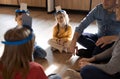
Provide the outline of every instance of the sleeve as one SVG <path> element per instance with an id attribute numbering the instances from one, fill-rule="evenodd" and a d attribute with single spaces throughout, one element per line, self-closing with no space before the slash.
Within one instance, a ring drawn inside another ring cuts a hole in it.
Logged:
<path id="1" fill-rule="evenodd" d="M 112 55 L 111 59 L 110 60 L 107 64 L 91 64 L 94 66 L 98 68 L 111 75 L 116 74 L 114 73 L 120 72 L 120 65 L 119 67 L 120 63 L 120 39 L 115 45 Z"/>
<path id="2" fill-rule="evenodd" d="M 91 23 L 95 20 L 95 16 L 96 16 L 98 11 L 98 7 L 96 6 L 95 8 L 91 10 L 88 14 L 80 23 L 77 27 L 76 26 L 75 32 L 77 32 L 81 35 L 85 28 Z"/>
<path id="3" fill-rule="evenodd" d="M 42 67 L 40 65 L 37 70 L 38 71 L 37 74 L 37 79 L 48 79 L 48 78 L 45 73 Z"/>
<path id="4" fill-rule="evenodd" d="M 53 39 L 58 39 L 57 34 L 58 31 L 57 26 L 54 26 L 53 31 Z"/>
<path id="5" fill-rule="evenodd" d="M 110 48 L 101 53 L 94 56 L 95 58 L 95 60 L 98 60 L 96 61 L 108 58 L 112 56 L 113 47 Z"/>

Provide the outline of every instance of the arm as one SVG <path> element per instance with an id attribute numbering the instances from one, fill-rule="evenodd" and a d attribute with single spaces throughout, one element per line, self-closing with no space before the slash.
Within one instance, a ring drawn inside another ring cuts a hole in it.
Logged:
<path id="1" fill-rule="evenodd" d="M 100 13 L 101 15 L 100 11 L 101 13 L 100 9 L 101 11 L 100 6 L 99 4 L 98 6 L 97 6 L 88 13 L 86 17 L 82 20 L 78 26 L 77 28 L 76 26 L 75 32 L 77 32 L 81 35 L 85 28 L 87 28 L 89 25 L 90 24 L 94 21 L 100 18 Z"/>
<path id="2" fill-rule="evenodd" d="M 75 49 L 77 40 L 78 38 L 82 33 L 87 26 L 95 20 L 97 15 L 96 15 L 98 11 L 99 13 L 98 8 L 99 7 L 97 7 L 95 8 L 91 11 L 89 13 L 81 22 L 78 26 L 79 27 L 76 27 L 74 35 L 72 39 L 71 46 L 70 44 L 69 52 L 75 53 Z"/>
<path id="3" fill-rule="evenodd" d="M 105 58 L 113 56 L 112 55 L 112 53 L 115 47 L 118 42 L 118 40 L 120 36 L 120 35 L 118 36 L 119 35 L 114 36 L 116 35 L 112 36 L 107 36 L 111 38 L 108 38 L 108 40 L 116 41 L 112 47 L 104 51 L 104 52 L 97 55 L 95 55 L 95 59 L 97 60 L 100 60 Z"/>
<path id="4" fill-rule="evenodd" d="M 53 39 L 57 39 L 56 40 L 58 39 L 57 34 L 58 31 L 57 26 L 54 26 L 53 31 Z"/>
<path id="5" fill-rule="evenodd" d="M 112 47 L 99 54 L 94 56 L 94 57 L 96 61 L 100 60 L 111 57 L 112 56 L 113 48 L 115 47 Z"/>
<path id="6" fill-rule="evenodd" d="M 112 55 L 112 53 L 116 44 L 117 44 L 117 40 L 119 39 L 119 36 L 114 36 L 116 37 L 112 40 L 116 41 L 112 47 L 108 49 L 101 53 L 94 56 L 87 61 L 91 62 L 100 60 L 111 57 Z"/>
<path id="7" fill-rule="evenodd" d="M 118 40 L 114 46 L 113 53 L 112 51 L 112 56 L 110 60 L 107 64 L 90 64 L 102 70 L 107 73 L 112 75 L 118 72 L 120 72 L 120 65 L 119 67 L 120 63 L 120 58 L 119 60 L 120 56 L 120 39 L 119 42 Z"/>
<path id="8" fill-rule="evenodd" d="M 82 67 L 86 65 L 88 65 L 92 62 L 104 59 L 110 57 L 111 57 L 113 49 L 113 47 L 110 48 L 103 52 L 90 58 L 83 58 L 79 60 L 80 67 Z"/>
<path id="9" fill-rule="evenodd" d="M 75 32 L 73 37 L 69 48 L 69 52 L 74 53 L 75 53 L 75 49 L 77 40 L 79 36 L 79 33 L 77 32 Z"/>
<path id="10" fill-rule="evenodd" d="M 96 43 L 96 47 L 97 46 L 101 45 L 101 48 L 105 46 L 106 46 L 106 45 L 118 40 L 119 36 L 117 35 L 113 35 L 109 36 L 104 36 L 98 39 Z"/>

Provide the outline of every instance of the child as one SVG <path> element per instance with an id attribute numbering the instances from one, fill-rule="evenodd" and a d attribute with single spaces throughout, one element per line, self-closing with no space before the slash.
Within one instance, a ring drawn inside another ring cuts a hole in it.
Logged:
<path id="1" fill-rule="evenodd" d="M 29 15 L 27 14 L 29 14 L 28 11 L 22 10 L 17 9 L 15 12 L 16 18 L 15 16 L 16 23 L 17 21 L 17 25 L 16 28 L 20 28 L 24 26 L 21 25 L 23 24 L 22 21 L 23 17 L 22 19 L 23 14 Z M 34 58 L 38 57 L 43 58 L 45 58 L 47 54 L 46 51 L 39 46 L 38 47 L 35 43 L 34 48 L 34 53 L 33 54 Z M 30 27 L 26 27 L 29 29 L 33 31 L 32 26 L 28 26 Z"/>
<path id="2" fill-rule="evenodd" d="M 69 19 L 68 15 L 65 10 L 60 10 L 56 12 L 55 16 L 57 23 L 54 27 L 53 32 L 53 38 L 48 41 L 48 42 L 52 48 L 50 49 L 53 51 L 59 50 L 59 52 L 65 51 L 66 53 L 67 51 L 67 49 L 70 43 L 70 38 L 72 34 L 72 29 L 70 25 L 69 24 Z"/>
<path id="3" fill-rule="evenodd" d="M 32 60 L 32 56 L 34 49 L 35 36 L 34 35 L 30 30 L 25 27 L 21 27 L 23 28 L 13 28 L 7 31 L 4 36 L 5 41 L 2 41 L 3 44 L 5 44 L 5 46 L 3 54 L 0 60 L 0 79 L 61 79 L 59 75 L 53 74 L 55 75 L 49 75 L 51 76 L 47 77 L 43 70 L 41 65 L 33 61 Z"/>

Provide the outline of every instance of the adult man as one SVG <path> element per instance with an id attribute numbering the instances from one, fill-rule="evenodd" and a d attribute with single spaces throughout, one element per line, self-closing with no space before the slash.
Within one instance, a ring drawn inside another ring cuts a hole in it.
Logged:
<path id="1" fill-rule="evenodd" d="M 87 49 L 80 49 L 77 54 L 79 56 L 88 57 L 92 57 L 90 56 L 95 55 L 111 47 L 113 44 L 115 40 L 114 41 L 115 35 L 116 37 L 119 33 L 120 31 L 120 21 L 117 21 L 116 18 L 116 13 L 115 11 L 117 4 L 116 5 L 117 0 L 102 0 L 102 4 L 97 5 L 93 10 L 89 12 L 89 13 L 81 22 L 78 27 L 77 26 L 73 37 L 72 42 L 69 49 L 70 52 L 74 53 L 75 51 L 76 42 L 77 42 L 86 48 Z M 84 29 L 91 23 L 96 20 L 98 26 L 98 33 L 94 34 L 88 33 L 83 33 Z"/>

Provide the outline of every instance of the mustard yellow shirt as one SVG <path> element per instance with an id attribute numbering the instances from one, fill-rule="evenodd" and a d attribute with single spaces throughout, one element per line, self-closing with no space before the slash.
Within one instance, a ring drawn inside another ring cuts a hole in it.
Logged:
<path id="1" fill-rule="evenodd" d="M 65 25 L 67 26 L 63 27 L 58 26 L 58 23 L 53 29 L 53 39 L 61 39 L 65 41 L 71 40 L 70 39 L 72 35 L 72 29 L 70 25 Z"/>

